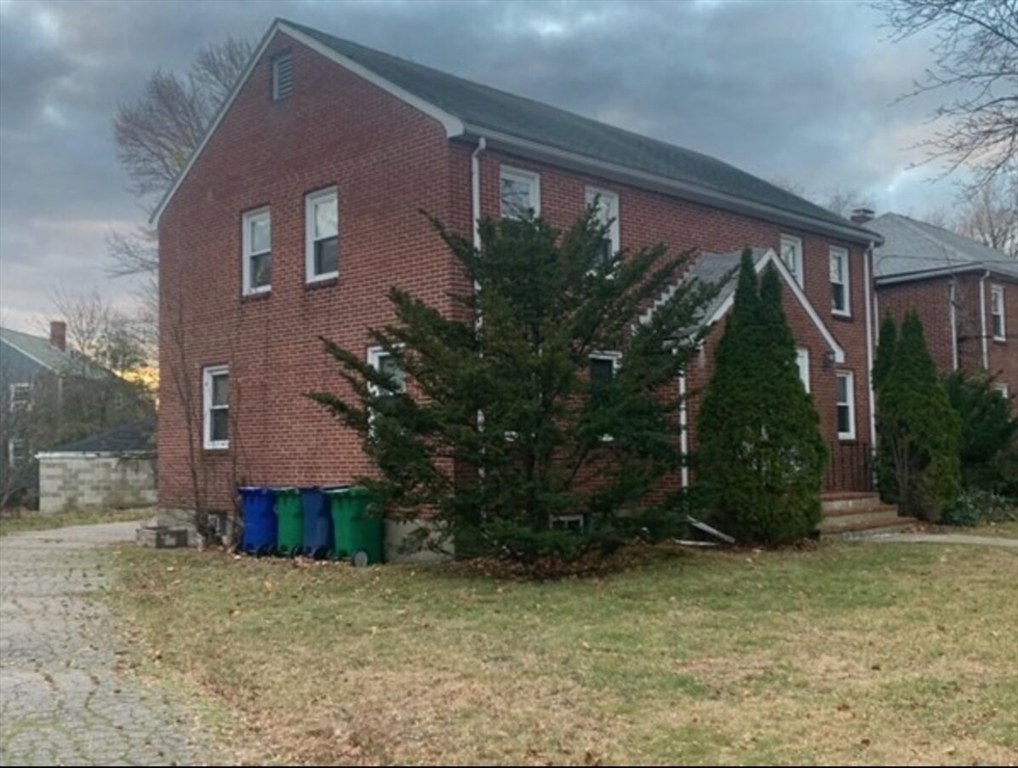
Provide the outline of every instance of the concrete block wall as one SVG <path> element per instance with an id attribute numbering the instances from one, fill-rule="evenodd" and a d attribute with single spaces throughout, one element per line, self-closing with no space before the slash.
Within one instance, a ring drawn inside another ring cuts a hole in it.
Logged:
<path id="1" fill-rule="evenodd" d="M 110 456 L 83 456 L 42 457 L 39 463 L 39 509 L 44 514 L 51 514 L 66 510 L 105 507 L 123 508 L 147 506 L 156 504 L 155 458 L 126 458 Z"/>

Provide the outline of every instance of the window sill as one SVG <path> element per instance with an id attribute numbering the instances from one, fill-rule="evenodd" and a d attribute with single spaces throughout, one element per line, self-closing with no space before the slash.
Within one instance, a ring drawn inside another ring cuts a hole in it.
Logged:
<path id="1" fill-rule="evenodd" d="M 203 452 L 207 453 L 216 454 L 222 454 L 229 451 L 229 444 L 228 443 L 224 445 L 203 445 Z"/>
<path id="2" fill-rule="evenodd" d="M 851 321 L 853 318 L 851 312 L 847 312 L 832 310 L 831 317 L 838 320 L 847 321 Z"/>
<path id="3" fill-rule="evenodd" d="M 241 298 L 241 302 L 245 302 L 262 300 L 266 300 L 271 297 L 271 290 L 261 290 L 261 291 L 242 293 Z"/>
<path id="4" fill-rule="evenodd" d="M 1006 344 L 1007 340 L 1007 337 L 1005 337 L 993 336 L 992 339 L 995 343 Z"/>
<path id="5" fill-rule="evenodd" d="M 838 441 L 842 443 L 853 444 L 857 442 L 857 438 L 853 433 L 852 435 L 842 434 L 838 433 Z"/>
<path id="6" fill-rule="evenodd" d="M 327 276 L 314 278 L 306 281 L 304 286 L 306 290 L 312 290 L 320 288 L 324 288 L 337 285 L 339 280 L 338 273 Z"/>

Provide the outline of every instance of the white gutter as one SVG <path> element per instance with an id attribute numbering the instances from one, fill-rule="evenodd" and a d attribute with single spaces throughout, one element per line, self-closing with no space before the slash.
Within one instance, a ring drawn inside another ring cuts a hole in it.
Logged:
<path id="1" fill-rule="evenodd" d="M 868 248 L 863 252 L 865 303 L 866 342 L 867 386 L 869 411 L 870 445 L 871 450 L 876 448 L 875 395 L 873 383 L 873 366 L 874 362 L 873 343 L 873 294 L 871 282 L 871 264 L 873 257 L 875 243 L 871 242 Z"/>
<path id="2" fill-rule="evenodd" d="M 153 458 L 156 450 L 132 450 L 128 451 L 60 451 L 38 452 L 33 457 L 38 460 L 49 459 L 73 459 L 96 458 L 111 458 L 134 459 Z"/>
<path id="3" fill-rule="evenodd" d="M 957 335 L 956 306 L 956 280 L 952 277 L 950 284 L 949 297 L 949 317 L 951 341 L 952 365 L 952 370 L 957 371 L 959 367 L 958 342 Z"/>
<path id="4" fill-rule="evenodd" d="M 982 356 L 982 366 L 984 370 L 988 370 L 988 347 L 986 317 L 985 282 L 990 273 L 987 269 L 980 280 L 980 292 L 979 290 L 980 302 L 981 336 Z"/>
<path id="5" fill-rule="evenodd" d="M 689 452 L 688 441 L 688 410 L 686 397 L 687 391 L 687 383 L 685 371 L 680 373 L 678 382 L 679 388 L 680 406 L 679 413 L 680 435 L 680 454 L 682 462 L 681 469 L 681 485 L 683 489 L 689 488 L 690 482 L 688 459 Z"/>

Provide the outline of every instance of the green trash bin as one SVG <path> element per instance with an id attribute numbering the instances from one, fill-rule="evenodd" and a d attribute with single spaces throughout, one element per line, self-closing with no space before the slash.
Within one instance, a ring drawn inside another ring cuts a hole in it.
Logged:
<path id="1" fill-rule="evenodd" d="M 284 556 L 293 556 L 299 552 L 303 544 L 303 514 L 299 488 L 291 487 L 273 488 L 275 499 L 275 510 L 278 522 L 277 551 Z"/>
<path id="2" fill-rule="evenodd" d="M 381 563 L 383 558 L 383 528 L 384 522 L 381 516 L 373 513 L 372 507 L 374 499 L 365 487 L 353 487 L 326 492 L 330 499 L 335 534 L 336 554 L 339 558 L 348 557 L 351 563 L 356 566 Z"/>

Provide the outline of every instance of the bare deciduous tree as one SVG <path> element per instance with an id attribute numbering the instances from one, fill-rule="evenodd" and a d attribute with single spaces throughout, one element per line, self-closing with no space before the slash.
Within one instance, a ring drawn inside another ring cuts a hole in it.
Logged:
<path id="1" fill-rule="evenodd" d="M 139 198 L 145 199 L 162 193 L 170 186 L 202 139 L 208 126 L 246 65 L 253 51 L 253 45 L 249 40 L 230 37 L 222 43 L 207 46 L 200 51 L 187 73 L 180 74 L 158 70 L 148 79 L 144 95 L 134 103 L 120 106 L 114 118 L 113 128 L 118 160 L 132 182 L 132 189 Z"/>
<path id="2" fill-rule="evenodd" d="M 1002 179 L 966 191 L 960 210 L 956 230 L 961 234 L 1009 256 L 1018 259 L 1018 188 L 1008 188 L 1006 180 Z"/>
<path id="3" fill-rule="evenodd" d="M 934 64 L 902 99 L 932 92 L 944 93 L 945 101 L 931 116 L 941 127 L 933 138 L 921 144 L 929 151 L 929 159 L 947 161 L 947 174 L 964 165 L 975 170 L 978 185 L 1007 175 L 1013 185 L 1018 163 L 1018 0 L 879 0 L 873 5 L 884 13 L 895 42 L 929 31 L 936 36 L 931 50 L 935 58 Z"/>

